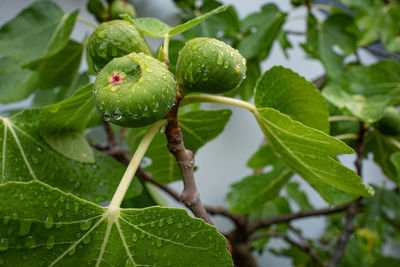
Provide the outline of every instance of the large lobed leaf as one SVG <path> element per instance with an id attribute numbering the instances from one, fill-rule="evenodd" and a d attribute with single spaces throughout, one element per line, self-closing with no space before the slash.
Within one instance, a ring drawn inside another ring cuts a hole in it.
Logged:
<path id="1" fill-rule="evenodd" d="M 39 127 L 41 135 L 52 148 L 61 154 L 69 158 L 79 161 L 93 163 L 95 159 L 91 148 L 82 132 L 86 128 L 91 112 L 95 109 L 92 97 L 92 84 L 89 84 L 79 89 L 70 97 L 60 102 L 43 107 L 41 111 Z"/>
<path id="2" fill-rule="evenodd" d="M 277 37 L 286 18 L 286 14 L 281 12 L 275 4 L 267 4 L 262 7 L 261 12 L 252 14 L 245 18 L 241 23 L 241 31 L 249 33 L 238 44 L 237 48 L 243 56 L 247 59 L 257 58 L 260 61 L 267 57 L 274 41 Z"/>
<path id="3" fill-rule="evenodd" d="M 320 93 L 313 84 L 289 69 L 279 66 L 272 68 L 264 73 L 258 81 L 257 84 L 255 94 L 255 103 L 256 107 L 268 107 L 276 109 L 285 114 L 286 114 L 308 126 L 322 131 L 328 134 L 329 130 L 329 124 L 328 119 L 329 115 L 326 103 Z"/>
<path id="4" fill-rule="evenodd" d="M 182 131 L 184 142 L 186 148 L 195 152 L 202 146 L 216 137 L 222 132 L 231 115 L 231 110 L 217 110 L 213 111 L 201 110 L 196 111 L 184 112 L 179 113 L 179 124 Z M 181 175 L 174 156 L 170 153 L 167 147 L 167 141 L 165 136 L 159 135 L 154 138 L 154 139 L 145 156 L 151 160 L 151 165 L 145 167 L 145 170 L 150 172 L 155 180 L 162 183 L 167 183 L 181 179 Z M 135 151 L 141 138 L 146 131 L 146 128 L 129 129 L 126 141 L 127 141 L 131 151 Z"/>
<path id="5" fill-rule="evenodd" d="M 340 48 L 344 55 L 350 55 L 356 51 L 356 36 L 357 30 L 354 24 L 353 19 L 351 16 L 341 13 L 332 15 L 321 24 L 317 20 L 310 12 L 307 19 L 307 37 L 306 42 L 303 46 L 308 53 L 321 60 L 329 77 L 333 78 L 339 76 L 343 69 L 344 66 L 343 59 L 345 57 L 335 52 L 334 47 L 336 46 Z"/>
<path id="6" fill-rule="evenodd" d="M 226 248 L 226 239 L 217 232 L 216 228 L 207 224 L 201 220 L 189 216 L 185 210 L 180 209 L 157 207 L 141 209 L 107 209 L 65 193 L 37 181 L 27 183 L 11 182 L 0 186 L 0 216 L 3 220 L 3 225 L 0 229 L 0 254 L 2 262 L 5 266 L 137 266 L 233 266 L 231 258 Z"/>
<path id="7" fill-rule="evenodd" d="M 286 165 L 311 183 L 324 183 L 337 188 L 343 191 L 358 195 L 367 196 L 373 195 L 373 190 L 370 186 L 362 184 L 359 176 L 353 171 L 340 164 L 335 158 L 337 154 L 350 153 L 354 151 L 344 143 L 320 131 L 310 128 L 271 108 L 259 108 L 255 113 L 258 122 L 273 149 Z"/>
<path id="8" fill-rule="evenodd" d="M 125 167 L 111 158 L 97 151 L 93 151 L 96 163 L 91 164 L 75 161 L 67 158 L 55 151 L 44 141 L 39 132 L 40 109 L 28 109 L 9 118 L 1 118 L 0 125 L 0 141 L 1 147 L 0 160 L 1 184 L 10 181 L 22 181 L 39 180 L 68 192 L 72 192 L 78 196 L 92 201 L 99 202 L 110 200 L 124 172 Z M 130 187 L 128 196 L 132 197 L 140 193 L 142 189 L 140 183 L 136 182 Z"/>
<path id="9" fill-rule="evenodd" d="M 370 123 L 377 121 L 381 118 L 386 107 L 391 104 L 399 103 L 400 97 L 400 65 L 397 61 L 391 60 L 384 60 L 369 66 L 359 66 L 353 67 L 347 70 L 337 79 L 330 81 L 323 91 L 323 94 L 326 99 L 339 108 L 344 109 L 364 121 Z"/>
<path id="10" fill-rule="evenodd" d="M 79 67 L 80 60 L 83 49 L 81 44 L 68 40 L 75 22 L 78 12 L 74 12 L 70 15 L 64 14 L 60 8 L 54 3 L 50 1 L 39 1 L 34 3 L 20 13 L 13 19 L 6 23 L 0 30 L 0 102 L 5 103 L 13 102 L 23 100 L 38 88 L 53 88 L 57 86 L 69 84 L 73 78 L 72 76 Z"/>
<path id="11" fill-rule="evenodd" d="M 257 107 L 268 107 L 273 108 L 308 126 L 324 132 L 329 132 L 328 111 L 327 106 L 319 91 L 315 87 L 313 83 L 307 81 L 302 77 L 290 70 L 282 67 L 273 67 L 262 75 L 257 84 L 255 92 L 255 103 Z M 346 193 L 333 187 L 317 181 L 308 181 L 323 197 L 327 202 L 335 205 L 344 203 L 350 201 L 356 197 L 355 195 Z M 256 154 L 249 163 L 255 160 L 261 160 Z M 260 150 L 261 155 L 266 159 L 265 151 Z"/>

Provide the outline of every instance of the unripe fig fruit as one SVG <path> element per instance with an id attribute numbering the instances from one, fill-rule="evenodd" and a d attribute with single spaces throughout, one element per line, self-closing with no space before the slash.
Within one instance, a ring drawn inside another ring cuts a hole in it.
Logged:
<path id="1" fill-rule="evenodd" d="M 239 86 L 245 77 L 246 69 L 246 61 L 240 53 L 227 44 L 214 38 L 196 38 L 187 42 L 179 53 L 177 65 L 177 79 L 180 87 L 189 92 L 220 93 L 231 90 Z"/>
<path id="2" fill-rule="evenodd" d="M 135 18 L 136 16 L 136 12 L 133 5 L 128 2 L 120 0 L 115 0 L 117 1 L 113 1 L 110 8 L 111 12 L 111 15 L 113 19 L 120 19 L 120 15 L 125 13 L 129 15 L 131 18 Z"/>
<path id="3" fill-rule="evenodd" d="M 140 52 L 151 55 L 151 51 L 143 37 L 135 27 L 129 22 L 122 20 L 115 20 L 103 23 L 90 35 L 87 47 L 87 51 L 92 60 L 96 70 L 99 70 L 114 58 L 123 56 L 135 52 L 139 53 Z"/>
<path id="4" fill-rule="evenodd" d="M 383 116 L 375 125 L 376 128 L 381 132 L 388 135 L 392 135 L 395 136 L 400 135 L 400 114 L 398 110 L 394 107 L 391 106 L 386 108 Z"/>
<path id="5" fill-rule="evenodd" d="M 150 56 L 140 53 L 131 53 L 120 58 L 116 58 L 109 62 L 101 71 L 97 77 L 93 87 L 93 95 L 96 108 L 102 115 L 104 120 L 126 127 L 140 127 L 148 125 L 161 119 L 168 113 L 174 104 L 176 93 L 176 82 L 174 76 L 167 68 L 165 64 Z"/>
<path id="6" fill-rule="evenodd" d="M 100 22 L 104 21 L 107 17 L 108 15 L 106 9 L 103 4 L 100 0 L 89 0 L 87 3 L 87 8 L 89 12 L 93 14 L 96 18 L 96 20 Z"/>

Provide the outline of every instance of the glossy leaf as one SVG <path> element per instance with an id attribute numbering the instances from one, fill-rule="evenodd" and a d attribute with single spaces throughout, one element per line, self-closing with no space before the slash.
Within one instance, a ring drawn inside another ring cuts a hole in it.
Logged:
<path id="1" fill-rule="evenodd" d="M 274 4 L 268 4 L 263 6 L 261 12 L 252 14 L 245 18 L 242 22 L 241 30 L 249 33 L 239 43 L 237 48 L 243 56 L 247 59 L 257 58 L 260 61 L 267 57 L 274 41 L 277 37 L 286 18 L 286 14 L 282 13 Z"/>
<path id="2" fill-rule="evenodd" d="M 179 114 L 179 124 L 181 128 L 186 149 L 196 152 L 199 148 L 219 135 L 223 130 L 231 115 L 231 110 L 215 110 L 213 111 L 199 110 L 197 111 L 192 111 Z M 162 135 L 158 135 L 154 139 L 145 156 L 151 161 L 151 166 L 146 166 L 146 159 L 144 162 L 146 167 L 144 169 L 152 174 L 153 178 L 159 182 L 166 183 L 181 179 L 181 174 L 174 157 L 168 150 L 166 137 Z M 147 128 L 138 128 L 136 129 L 129 130 L 126 141 L 127 141 L 131 151 L 135 151 L 139 141 L 145 132 Z"/>
<path id="3" fill-rule="evenodd" d="M 35 181 L 27 183 L 15 182 L 5 184 L 0 186 L 0 199 L 3 204 L 0 208 L 0 216 L 7 219 L 7 223 L 1 227 L 0 232 L 2 262 L 7 266 L 72 266 L 76 265 L 103 266 L 107 265 L 122 266 L 221 266 L 233 266 L 230 255 L 226 248 L 226 239 L 216 231 L 216 228 L 205 223 L 200 219 L 190 217 L 185 210 L 180 209 L 157 207 L 142 209 L 107 209 L 52 188 L 40 182 Z"/>
<path id="4" fill-rule="evenodd" d="M 366 152 L 372 152 L 374 161 L 379 165 L 385 175 L 392 180 L 396 182 L 398 181 L 398 177 L 396 169 L 396 165 L 392 164 L 394 163 L 391 159 L 392 155 L 400 149 L 397 144 L 398 140 L 392 137 L 386 136 L 376 131 L 374 131 L 367 136 L 365 142 Z"/>
<path id="5" fill-rule="evenodd" d="M 247 177 L 236 183 L 231 186 L 231 190 L 227 196 L 230 211 L 236 213 L 241 213 L 246 214 L 257 209 L 266 202 L 276 197 L 279 193 L 282 187 L 290 178 L 293 174 L 286 166 L 279 162 L 275 165 L 273 165 L 273 170 L 269 172 L 264 173 Z"/>
<path id="6" fill-rule="evenodd" d="M 400 152 L 398 151 L 394 153 L 390 156 L 390 159 L 391 163 L 395 166 L 397 174 L 397 184 L 399 184 L 400 186 Z"/>
<path id="7" fill-rule="evenodd" d="M 378 121 L 383 115 L 386 107 L 390 104 L 391 100 L 391 96 L 380 95 L 365 97 L 364 95 L 354 94 L 350 94 L 343 90 L 337 85 L 332 85 L 326 87 L 323 91 L 323 96 L 329 101 L 336 106 L 347 111 L 356 116 L 361 120 L 365 122 L 372 123 Z"/>
<path id="8" fill-rule="evenodd" d="M 306 193 L 300 190 L 299 185 L 298 183 L 288 183 L 286 186 L 286 191 L 289 197 L 294 200 L 295 203 L 299 206 L 301 210 L 312 210 L 313 208 L 309 201 L 307 196 Z"/>
<path id="9" fill-rule="evenodd" d="M 307 40 L 303 47 L 309 53 L 314 57 L 319 58 L 323 64 L 329 77 L 338 77 L 342 71 L 344 66 L 342 54 L 347 55 L 354 53 L 356 50 L 356 36 L 357 30 L 354 24 L 351 16 L 344 14 L 333 14 L 320 25 L 312 14 L 309 14 L 307 21 Z M 334 49 L 335 45 L 341 49 L 341 54 L 338 54 Z"/>
<path id="10" fill-rule="evenodd" d="M 62 50 L 55 54 L 49 57 L 42 59 L 38 60 L 25 66 L 25 67 L 38 72 L 40 76 L 38 85 L 37 86 L 42 89 L 52 89 L 58 86 L 67 86 L 71 84 L 74 80 L 75 76 L 78 72 L 80 64 L 83 51 L 83 44 L 70 40 Z"/>
<path id="11" fill-rule="evenodd" d="M 255 104 L 257 108 L 268 107 L 281 111 L 279 112 L 286 114 L 308 126 L 322 131 L 326 133 L 329 133 L 328 111 L 326 103 L 322 96 L 313 83 L 307 81 L 302 77 L 290 70 L 282 67 L 274 67 L 264 73 L 258 81 L 255 91 Z"/>
<path id="12" fill-rule="evenodd" d="M 179 34 L 192 28 L 208 18 L 214 15 L 225 11 L 228 7 L 227 5 L 223 5 L 207 13 L 200 16 L 194 18 L 182 24 L 175 27 L 171 27 L 155 18 L 141 18 L 133 19 L 133 22 L 138 29 L 143 33 L 151 37 L 159 38 L 164 37 L 167 35 L 171 36 Z"/>
<path id="13" fill-rule="evenodd" d="M 78 196 L 92 201 L 99 202 L 110 200 L 125 170 L 124 166 L 100 152 L 93 151 L 96 163 L 92 164 L 84 163 L 71 160 L 63 156 L 54 150 L 44 141 L 39 132 L 40 109 L 28 109 L 9 118 L 1 118 L 0 124 L 1 162 L 1 182 L 4 183 L 8 181 L 22 181 L 39 180 L 53 186 L 61 189 L 67 192 L 71 192 Z M 132 197 L 140 193 L 142 189 L 140 184 L 136 182 L 132 184 L 128 193 L 128 197 Z"/>
<path id="14" fill-rule="evenodd" d="M 39 1 L 34 3 L 20 13 L 13 19 L 6 23 L 0 30 L 0 54 L 6 55 L 10 55 L 16 60 L 22 64 L 24 64 L 53 55 L 60 51 L 68 42 L 70 34 L 73 28 L 78 11 L 74 12 L 70 15 L 64 14 L 60 8 L 54 3 L 50 1 Z"/>
<path id="15" fill-rule="evenodd" d="M 95 159 L 92 149 L 82 133 L 86 126 L 90 117 L 91 112 L 95 109 L 92 97 L 92 84 L 89 84 L 79 89 L 70 97 L 61 102 L 43 107 L 41 110 L 40 121 L 39 125 L 40 133 L 46 142 L 55 150 L 66 157 L 75 160 L 83 162 L 93 163 Z"/>
<path id="16" fill-rule="evenodd" d="M 202 22 L 202 23 L 194 27 L 187 31 L 183 32 L 183 36 L 185 40 L 189 40 L 200 36 L 207 37 L 216 38 L 225 42 L 232 45 L 237 38 L 237 34 L 239 30 L 239 20 L 237 12 L 233 6 L 230 6 L 223 12 L 215 15 Z M 219 8 L 223 5 L 219 2 L 221 1 L 213 0 L 202 1 L 202 4 L 198 8 L 189 12 L 186 8 L 184 15 L 184 22 L 199 15 L 197 13 L 205 14 L 217 8 Z"/>
<path id="17" fill-rule="evenodd" d="M 359 176 L 354 172 L 340 164 L 335 158 L 336 154 L 351 153 L 354 151 L 342 142 L 327 135 L 320 131 L 310 128 L 271 108 L 259 108 L 255 114 L 258 122 L 273 149 L 285 164 L 308 181 L 312 183 L 324 183 L 337 188 L 343 191 L 364 196 L 369 196 L 373 195 L 373 189 L 367 185 L 363 185 Z"/>

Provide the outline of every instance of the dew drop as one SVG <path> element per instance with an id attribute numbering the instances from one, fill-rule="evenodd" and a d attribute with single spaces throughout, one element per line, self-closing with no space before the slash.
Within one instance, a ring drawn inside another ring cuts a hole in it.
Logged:
<path id="1" fill-rule="evenodd" d="M 52 249 L 55 245 L 55 238 L 52 234 L 51 236 L 49 236 L 46 242 L 46 247 L 48 250 Z"/>
<path id="2" fill-rule="evenodd" d="M 110 118 L 110 113 L 106 110 L 103 115 L 103 120 L 105 121 L 109 121 L 111 117 Z"/>
<path id="3" fill-rule="evenodd" d="M 235 69 L 235 73 L 239 74 L 241 70 L 240 66 L 237 64 L 236 63 Z"/>
<path id="4" fill-rule="evenodd" d="M 78 202 L 75 202 L 74 205 L 74 210 L 76 214 L 79 210 L 80 206 Z M 95 164 L 94 166 L 96 166 Z"/>
<path id="5" fill-rule="evenodd" d="M 165 224 L 164 223 L 163 219 L 161 219 L 158 224 L 159 227 L 161 227 Z"/>
<path id="6" fill-rule="evenodd" d="M 88 230 L 90 227 L 92 223 L 92 220 L 91 222 L 88 218 L 88 220 L 85 220 L 80 223 L 80 229 L 83 231 Z"/>
<path id="7" fill-rule="evenodd" d="M 54 224 L 54 220 L 52 216 L 49 214 L 46 218 L 44 222 L 44 225 L 46 229 L 50 229 L 52 228 Z"/>
<path id="8" fill-rule="evenodd" d="M 144 232 L 141 232 L 140 237 L 140 239 L 144 239 L 146 235 L 145 234 Z"/>
<path id="9" fill-rule="evenodd" d="M 162 240 L 161 239 L 157 239 L 156 242 L 157 247 L 159 247 L 159 249 L 162 245 Z"/>
<path id="10" fill-rule="evenodd" d="M 135 242 L 136 242 L 138 238 L 136 234 L 137 233 L 133 233 L 132 237 L 132 241 Z"/>
<path id="11" fill-rule="evenodd" d="M 177 226 L 180 230 L 183 226 L 182 223 L 178 223 Z"/>
<path id="12" fill-rule="evenodd" d="M 194 238 L 197 234 L 197 232 L 192 232 L 190 235 L 191 238 Z"/>
<path id="13" fill-rule="evenodd" d="M 7 250 L 9 246 L 9 242 L 8 239 L 5 238 L 1 238 L 0 241 L 0 252 L 8 251 Z"/>
<path id="14" fill-rule="evenodd" d="M 159 131 L 160 133 L 164 133 L 166 129 L 166 128 L 167 127 L 164 126 L 160 127 Z"/>
<path id="15" fill-rule="evenodd" d="M 82 241 L 82 243 L 86 245 L 90 243 L 92 239 L 92 238 L 91 234 L 87 235 Z"/>
<path id="16" fill-rule="evenodd" d="M 167 76 L 168 75 L 164 74 L 163 73 L 162 78 L 164 81 L 167 81 Z"/>
<path id="17" fill-rule="evenodd" d="M 114 111 L 113 116 L 114 120 L 118 120 L 117 121 L 121 119 L 122 117 L 122 115 L 119 109 L 118 108 Z"/>
<path id="18" fill-rule="evenodd" d="M 21 220 L 20 223 L 19 232 L 19 236 L 23 236 L 27 235 L 30 231 L 32 223 L 32 221 L 30 220 Z"/>
<path id="19" fill-rule="evenodd" d="M 57 215 L 58 217 L 62 217 L 64 213 L 63 214 L 63 210 L 59 209 L 58 211 L 57 209 Z"/>
<path id="20" fill-rule="evenodd" d="M 125 262 L 125 265 L 123 266 L 128 267 L 135 266 L 137 265 L 134 265 L 130 259 L 131 258 L 127 258 Z"/>
<path id="21" fill-rule="evenodd" d="M 172 224 L 173 222 L 173 218 L 169 217 L 167 220 L 168 225 L 169 224 Z"/>
<path id="22" fill-rule="evenodd" d="M 76 246 L 74 246 L 68 253 L 69 256 L 71 256 L 75 254 L 76 250 Z"/>
<path id="23" fill-rule="evenodd" d="M 8 224 L 11 218 L 11 216 L 6 216 L 4 217 L 3 218 L 3 222 L 4 224 Z"/>
<path id="24" fill-rule="evenodd" d="M 31 235 L 27 237 L 25 241 L 25 247 L 29 248 L 33 248 L 36 244 L 36 242 L 33 236 Z"/>

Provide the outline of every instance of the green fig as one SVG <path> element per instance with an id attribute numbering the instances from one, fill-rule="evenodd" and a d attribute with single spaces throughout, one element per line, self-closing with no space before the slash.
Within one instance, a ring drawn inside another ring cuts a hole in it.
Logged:
<path id="1" fill-rule="evenodd" d="M 167 68 L 165 64 L 150 56 L 140 53 L 132 53 L 122 57 L 113 59 L 100 72 L 97 77 L 93 87 L 93 95 L 96 107 L 102 115 L 104 120 L 125 127 L 142 127 L 153 123 L 163 118 L 170 110 L 174 104 L 176 93 L 176 82 L 174 76 Z"/>
<path id="2" fill-rule="evenodd" d="M 130 3 L 126 1 L 118 0 L 114 1 L 113 1 L 110 8 L 111 12 L 111 15 L 113 19 L 120 19 L 120 15 L 125 13 L 129 15 L 131 18 L 135 18 L 136 16 L 136 12 L 134 6 Z"/>
<path id="3" fill-rule="evenodd" d="M 179 53 L 177 65 L 177 79 L 180 87 L 185 91 L 192 92 L 215 93 L 222 93 L 233 89 L 239 86 L 245 77 L 246 69 L 246 60 L 239 52 L 227 44 L 214 38 L 196 38 L 187 42 Z"/>
<path id="4" fill-rule="evenodd" d="M 123 56 L 135 52 L 142 52 L 149 55 L 152 54 L 150 49 L 143 37 L 135 27 L 134 25 L 129 22 L 122 20 L 115 20 L 103 23 L 90 35 L 87 47 L 87 51 L 92 60 L 96 70 L 99 70 L 114 58 Z"/>

